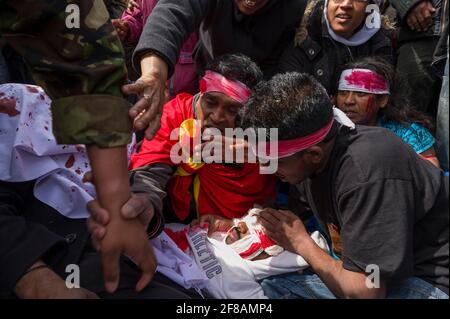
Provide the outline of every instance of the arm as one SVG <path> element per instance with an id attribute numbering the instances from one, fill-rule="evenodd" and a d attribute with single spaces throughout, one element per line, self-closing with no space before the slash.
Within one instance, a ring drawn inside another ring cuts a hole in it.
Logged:
<path id="1" fill-rule="evenodd" d="M 401 19 L 401 20 L 405 20 L 410 10 L 420 3 L 426 1 L 424 0 L 389 0 L 390 4 L 394 7 Z"/>
<path id="2" fill-rule="evenodd" d="M 50 1 L 46 0 L 30 1 L 21 1 L 5 0 L 0 3 L 0 32 L 7 42 L 23 56 L 32 73 L 35 80 L 52 99 L 52 112 L 55 136 L 59 144 L 77 144 L 96 145 L 102 148 L 125 146 L 131 139 L 132 122 L 128 115 L 129 103 L 123 98 L 120 88 L 126 77 L 124 53 L 113 27 L 108 18 L 108 14 L 104 5 L 93 7 L 93 2 L 85 0 L 69 1 Z M 80 6 L 80 28 L 67 28 L 64 13 L 69 2 Z M 94 25 L 87 18 L 92 11 L 104 19 Z"/>
<path id="3" fill-rule="evenodd" d="M 124 219 L 131 220 L 137 219 L 147 231 L 148 238 L 153 238 L 159 235 L 164 226 L 163 207 L 163 199 L 166 194 L 165 189 L 168 181 L 173 174 L 173 170 L 169 165 L 163 164 L 152 164 L 133 170 L 130 174 L 130 181 L 132 185 L 132 196 L 124 205 L 121 210 L 121 215 Z M 88 228 L 93 237 L 93 243 L 96 248 L 100 250 L 100 243 L 106 234 L 108 225 L 110 218 L 110 214 L 100 204 L 97 199 L 88 204 L 88 208 L 92 216 L 88 219 Z M 89 176 L 85 181 L 92 181 Z"/>
<path id="4" fill-rule="evenodd" d="M 388 281 L 413 276 L 413 232 L 415 204 L 414 191 L 411 181 L 399 179 L 382 179 L 373 181 L 362 183 L 351 189 L 341 191 L 337 190 L 337 205 L 341 221 L 339 229 L 339 240 L 342 246 L 341 262 L 336 261 L 318 251 L 304 229 L 303 223 L 293 213 L 270 211 L 264 226 L 270 232 L 269 236 L 288 250 L 298 253 L 309 263 L 325 283 L 329 289 L 339 297 L 355 297 L 374 298 L 384 297 L 386 289 L 384 284 Z M 365 285 L 366 277 L 365 273 L 368 265 L 377 265 L 379 269 L 380 281 L 379 289 L 370 288 Z M 353 175 L 339 177 L 354 180 Z M 346 182 L 341 185 L 351 185 Z"/>
<path id="5" fill-rule="evenodd" d="M 172 174 L 173 170 L 169 165 L 161 164 L 154 164 L 134 170 L 130 174 L 130 178 L 133 190 L 132 196 L 121 208 L 121 218 L 129 222 L 133 222 L 142 230 L 147 230 L 146 235 L 145 242 L 147 242 L 147 237 L 152 238 L 158 236 L 163 229 L 164 225 L 164 220 L 162 212 L 162 200 L 165 195 L 165 187 Z M 101 251 L 104 238 L 110 236 L 112 231 L 110 225 L 112 220 L 111 215 L 97 199 L 88 204 L 88 208 L 91 214 L 88 223 L 89 230 L 92 235 L 92 241 L 95 248 Z M 147 262 L 152 266 L 148 269 L 151 273 L 156 271 L 156 259 L 153 253 L 146 256 Z M 142 282 L 138 283 L 139 291 L 144 286 Z M 135 260 L 139 265 L 139 260 Z M 111 285 L 111 290 L 115 287 Z M 140 242 L 144 241 L 143 237 Z M 118 284 L 115 281 L 114 285 Z"/>
<path id="6" fill-rule="evenodd" d="M 25 202 L 32 201 L 34 182 L 16 183 L 0 182 L 0 296 L 9 296 L 14 292 L 18 298 L 96 298 L 95 294 L 83 289 L 68 289 L 63 279 L 58 276 L 50 267 L 46 266 L 43 260 L 47 252 L 51 250 L 55 253 L 66 248 L 62 244 L 64 240 L 41 225 L 26 220 L 22 214 Z"/>
<path id="7" fill-rule="evenodd" d="M 120 253 L 126 251 L 130 255 L 140 255 L 142 263 L 139 267 L 147 269 L 146 279 L 140 283 L 139 289 L 148 281 L 151 266 L 146 256 L 152 252 L 142 242 L 146 232 L 140 232 L 138 225 L 120 220 L 120 209 L 130 196 L 127 169 L 126 144 L 130 141 L 132 124 L 128 114 L 129 104 L 122 96 L 121 87 L 126 75 L 123 49 L 111 23 L 105 7 L 102 1 L 79 0 L 75 1 L 18 1 L 6 0 L 1 2 L 0 15 L 0 31 L 8 43 L 20 53 L 31 68 L 34 78 L 52 98 L 52 111 L 54 134 L 59 144 L 86 144 L 96 184 L 96 189 L 100 203 L 111 212 L 111 222 L 109 226 L 114 229 L 102 245 L 102 256 L 104 260 L 104 274 L 110 283 L 110 292 L 116 286 L 110 282 L 118 281 L 118 259 Z M 67 28 L 65 15 L 60 13 L 65 12 L 68 4 L 76 4 L 80 10 L 80 28 Z"/>
<path id="8" fill-rule="evenodd" d="M 25 204 L 29 199 L 32 194 L 34 183 L 30 182 L 24 183 L 8 183 L 0 181 L 0 295 L 6 295 L 12 292 L 16 283 L 31 265 L 42 257 L 45 253 L 59 244 L 62 239 L 55 234 L 40 225 L 27 222 L 22 214 Z"/>
<path id="9" fill-rule="evenodd" d="M 98 296 L 92 292 L 82 288 L 71 289 L 67 287 L 65 281 L 61 278 L 45 264 L 42 260 L 37 260 L 19 280 L 16 285 L 14 291 L 18 298 L 25 299 L 98 299 Z"/>
<path id="10" fill-rule="evenodd" d="M 366 284 L 367 274 L 360 272 L 352 271 L 348 270 L 343 267 L 343 262 L 339 260 L 334 260 L 328 253 L 323 250 L 309 237 L 305 237 L 299 243 L 295 250 L 296 253 L 300 255 L 306 260 L 313 270 L 324 282 L 331 291 L 337 296 L 341 298 L 360 298 L 365 299 L 384 298 L 386 293 L 386 284 L 380 281 L 380 288 L 369 288 Z"/>
<path id="11" fill-rule="evenodd" d="M 397 11 L 401 18 L 402 22 L 407 24 L 411 30 L 419 32 L 426 31 L 431 26 L 432 22 L 432 18 L 436 10 L 433 5 L 432 1 L 426 0 L 391 0 L 390 2 Z"/>
<path id="12" fill-rule="evenodd" d="M 152 238 L 156 236 L 162 231 L 164 222 L 163 213 L 163 200 L 166 195 L 165 191 L 167 184 L 173 173 L 173 168 L 166 164 L 161 164 L 157 163 L 138 168 L 131 171 L 130 176 L 132 192 L 135 194 L 141 194 L 146 196 L 149 200 L 154 210 L 154 216 L 147 227 L 147 231 L 150 237 Z"/>
<path id="13" fill-rule="evenodd" d="M 139 40 L 141 34 L 143 30 L 144 22 L 146 17 L 143 17 L 142 8 L 142 0 L 141 5 L 132 9 L 128 9 L 122 14 L 121 20 L 127 23 L 128 27 L 128 34 L 125 40 L 126 43 L 133 46 L 136 46 Z"/>
<path id="14" fill-rule="evenodd" d="M 440 165 L 439 160 L 437 157 L 434 147 L 433 146 L 431 147 L 425 151 L 419 154 L 422 158 L 430 162 L 437 167 L 440 168 Z"/>
<path id="15" fill-rule="evenodd" d="M 150 51 L 156 53 L 167 65 L 169 69 L 168 76 L 170 77 L 178 60 L 179 54 L 183 44 L 189 36 L 199 25 L 208 12 L 213 0 L 186 0 L 182 1 L 176 0 L 160 0 L 154 9 L 147 21 L 140 39 L 133 56 L 133 63 L 137 71 L 139 69 L 141 57 Z M 144 74 L 144 70 L 140 71 Z"/>
<path id="16" fill-rule="evenodd" d="M 29 1 L 8 1 L 2 1 L 0 31 L 7 41 L 22 55 L 29 66 L 37 83 L 42 86 L 52 99 L 52 115 L 55 136 L 59 144 L 86 144 L 93 169 L 94 175 L 98 175 L 97 192 L 102 202 L 121 204 L 119 199 L 106 182 L 112 181 L 116 184 L 127 184 L 127 168 L 125 147 L 131 136 L 131 121 L 128 115 L 129 104 L 121 95 L 120 86 L 126 75 L 122 48 L 110 22 L 104 5 L 93 7 L 92 1 L 80 0 L 75 3 L 85 10 L 80 13 L 80 29 L 70 29 L 66 27 L 66 22 L 58 12 L 65 12 L 68 1 L 34 1 L 32 6 Z M 86 17 L 94 10 L 98 15 L 106 17 L 95 25 Z M 90 39 L 90 42 L 83 42 L 82 39 Z M 112 79 L 105 84 L 105 78 Z M 59 41 L 65 37 L 68 41 Z M 123 196 L 129 197 L 129 193 Z"/>
<path id="17" fill-rule="evenodd" d="M 381 298 L 385 297 L 386 287 L 382 281 L 379 289 L 372 289 L 366 286 L 367 275 L 362 272 L 351 271 L 344 268 L 342 261 L 335 260 L 326 252 L 319 247 L 311 238 L 307 232 L 301 220 L 294 213 L 287 211 L 278 211 L 271 209 L 265 209 L 260 215 L 260 221 L 268 235 L 278 244 L 284 248 L 303 257 L 313 270 L 323 281 L 333 294 L 340 298 Z"/>
<path id="18" fill-rule="evenodd" d="M 141 98 L 129 112 L 133 118 L 143 113 L 135 122 L 135 127 L 139 130 L 145 129 L 148 124 L 149 128 L 146 132 L 146 139 L 152 140 L 160 126 L 160 118 L 163 106 L 169 95 L 166 85 L 168 78 L 172 75 L 179 56 L 180 51 L 184 42 L 192 32 L 200 23 L 214 0 L 160 0 L 148 18 L 138 44 L 133 55 L 133 67 L 141 73 L 141 77 L 133 84 L 124 86 L 123 90 L 124 94 L 136 94 Z"/>

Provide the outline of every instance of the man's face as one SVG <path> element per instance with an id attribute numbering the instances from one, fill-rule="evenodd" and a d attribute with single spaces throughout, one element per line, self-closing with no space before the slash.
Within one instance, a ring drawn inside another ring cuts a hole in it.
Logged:
<path id="1" fill-rule="evenodd" d="M 287 182 L 293 185 L 299 184 L 307 178 L 310 174 L 311 170 L 309 166 L 306 162 L 304 156 L 301 154 L 294 154 L 294 155 L 284 158 L 278 160 L 278 168 L 275 174 L 278 178 L 284 182 Z"/>
<path id="2" fill-rule="evenodd" d="M 328 0 L 327 13 L 327 17 L 331 27 L 335 33 L 345 38 L 349 39 L 355 32 L 363 22 L 366 16 L 365 10 L 368 4 L 368 0 Z"/>
<path id="3" fill-rule="evenodd" d="M 237 225 L 233 227 L 229 230 L 226 239 L 225 237 L 225 242 L 228 246 L 233 244 L 235 245 L 246 238 L 251 235 L 251 234 L 247 225 L 246 222 L 242 221 L 237 224 Z M 251 260 L 258 260 L 265 259 L 271 257 L 265 251 L 261 251 L 258 255 L 252 258 Z"/>
<path id="4" fill-rule="evenodd" d="M 244 222 L 239 222 L 236 226 L 232 227 L 228 232 L 225 242 L 228 246 L 229 245 L 245 237 L 250 235 L 250 233 L 247 224 Z"/>
<path id="5" fill-rule="evenodd" d="M 220 130 L 224 135 L 225 131 L 225 128 L 235 128 L 238 114 L 242 106 L 243 105 L 222 93 L 216 92 L 207 92 L 201 97 L 200 102 L 201 111 L 198 116 L 202 126 L 202 130 L 209 128 L 215 128 Z"/>
<path id="6" fill-rule="evenodd" d="M 269 0 L 234 0 L 237 7 L 238 7 L 239 11 L 243 13 L 245 15 L 251 15 L 255 13 L 262 8 L 267 4 Z"/>

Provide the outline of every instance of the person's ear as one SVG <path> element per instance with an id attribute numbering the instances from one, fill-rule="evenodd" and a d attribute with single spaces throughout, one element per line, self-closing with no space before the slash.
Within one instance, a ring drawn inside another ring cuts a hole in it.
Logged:
<path id="1" fill-rule="evenodd" d="M 379 101 L 379 108 L 382 109 L 386 107 L 388 103 L 390 96 L 386 94 L 384 95 L 382 95 L 378 97 Z"/>
<path id="2" fill-rule="evenodd" d="M 307 149 L 305 155 L 304 153 L 305 158 L 305 162 L 308 164 L 312 164 L 316 165 L 321 163 L 324 156 L 324 152 L 322 148 L 320 146 L 316 145 Z"/>

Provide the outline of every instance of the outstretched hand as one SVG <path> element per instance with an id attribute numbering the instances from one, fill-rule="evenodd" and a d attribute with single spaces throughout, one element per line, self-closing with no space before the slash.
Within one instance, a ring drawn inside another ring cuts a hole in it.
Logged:
<path id="1" fill-rule="evenodd" d="M 134 121 L 135 128 L 140 131 L 145 130 L 145 137 L 150 141 L 159 130 L 163 107 L 169 98 L 169 94 L 166 85 L 168 74 L 168 67 L 165 61 L 154 54 L 150 53 L 141 58 L 141 77 L 134 83 L 122 86 L 122 93 L 126 95 L 137 95 L 139 98 L 138 102 L 130 109 L 129 114 Z"/>

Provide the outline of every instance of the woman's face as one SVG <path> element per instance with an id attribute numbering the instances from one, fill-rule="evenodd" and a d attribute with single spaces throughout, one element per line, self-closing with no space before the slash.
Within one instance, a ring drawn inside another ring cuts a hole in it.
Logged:
<path id="1" fill-rule="evenodd" d="M 243 13 L 245 15 L 251 15 L 255 13 L 262 8 L 267 4 L 269 0 L 234 0 L 237 7 L 238 7 L 239 11 Z"/>
<path id="2" fill-rule="evenodd" d="M 366 13 L 365 11 L 368 4 L 368 0 L 328 0 L 327 13 L 327 17 L 331 27 L 335 33 L 347 39 L 351 37 L 361 25 L 364 21 L 366 17 Z"/>
<path id="3" fill-rule="evenodd" d="M 379 110 L 387 105 L 389 95 L 378 95 L 353 91 L 349 91 L 339 90 L 336 99 L 336 106 L 340 109 L 356 124 L 375 126 L 377 121 L 377 115 Z"/>

